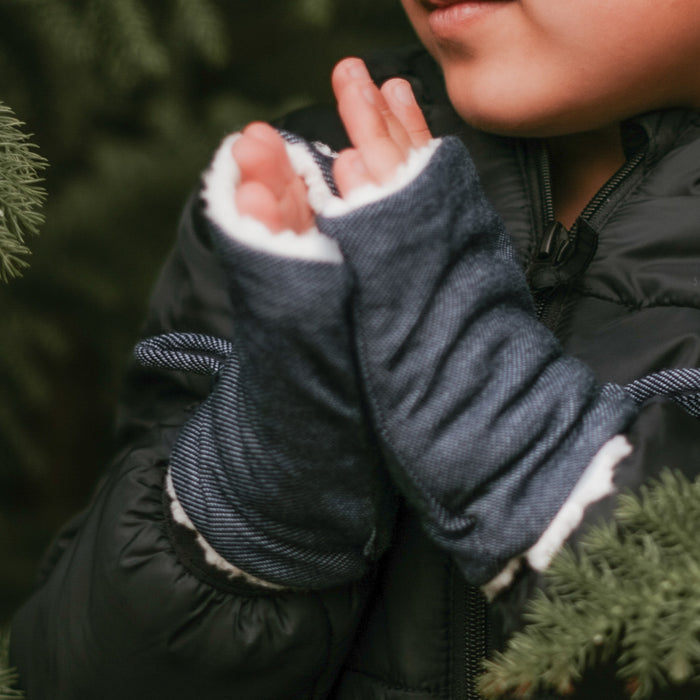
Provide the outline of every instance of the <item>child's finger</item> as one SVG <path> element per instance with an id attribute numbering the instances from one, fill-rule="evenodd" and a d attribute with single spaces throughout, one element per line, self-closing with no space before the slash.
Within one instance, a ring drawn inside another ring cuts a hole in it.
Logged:
<path id="1" fill-rule="evenodd" d="M 302 179 L 297 177 L 286 190 L 282 198 L 278 201 L 279 211 L 284 223 L 283 228 L 288 229 L 300 234 L 308 231 L 313 226 L 314 220 L 314 215 L 308 202 L 308 190 L 306 185 Z"/>
<path id="2" fill-rule="evenodd" d="M 301 233 L 311 228 L 313 217 L 309 204 L 307 188 L 301 177 L 292 169 L 282 136 L 274 129 L 265 123 L 253 123 L 244 129 L 242 136 L 233 143 L 232 152 L 239 168 L 241 179 L 236 194 L 236 203 L 240 213 L 255 218 L 265 224 L 272 231 L 291 230 Z"/>
<path id="3" fill-rule="evenodd" d="M 242 136 L 234 142 L 232 149 L 233 155 L 239 167 L 242 182 L 253 180 L 263 182 L 279 200 L 290 183 L 297 177 L 290 163 L 282 137 L 275 129 L 264 123 L 259 122 L 251 124 L 243 130 Z"/>
<path id="4" fill-rule="evenodd" d="M 380 94 L 375 86 L 368 87 L 358 83 L 351 83 L 338 98 L 338 110 L 352 143 L 360 152 L 370 175 L 378 183 L 382 183 L 390 179 L 397 168 L 406 158 L 407 150 L 398 145 L 390 133 L 386 123 L 376 106 L 376 95 Z"/>
<path id="5" fill-rule="evenodd" d="M 393 113 L 402 125 L 410 140 L 411 144 L 414 148 L 419 148 L 429 142 L 432 136 L 424 116 L 416 100 L 409 82 L 398 77 L 387 81 L 382 85 L 381 91 Z"/>
<path id="6" fill-rule="evenodd" d="M 236 207 L 241 215 L 253 218 L 261 222 L 273 233 L 281 231 L 287 228 L 277 199 L 271 190 L 265 185 L 258 181 L 241 182 L 235 193 Z"/>
<path id="7" fill-rule="evenodd" d="M 278 199 L 272 191 L 264 183 L 257 181 L 252 181 L 241 183 L 235 192 L 236 207 L 241 215 L 251 217 L 262 223 L 274 234 L 284 230 L 291 230 L 301 234 L 309 230 L 313 224 L 313 214 L 307 202 L 307 196 L 305 185 L 300 180 L 294 182 L 292 186 Z"/>
<path id="8" fill-rule="evenodd" d="M 357 83 L 361 84 L 363 93 L 367 97 L 370 104 L 377 110 L 384 121 L 388 132 L 402 150 L 407 152 L 411 145 L 409 137 L 400 121 L 393 112 L 383 95 L 379 91 L 371 77 L 363 61 L 357 58 L 346 58 L 339 62 L 333 72 L 332 79 L 334 93 L 338 99 L 349 86 Z"/>
<path id="9" fill-rule="evenodd" d="M 359 152 L 355 149 L 346 149 L 340 153 L 333 165 L 333 171 L 335 182 L 342 197 L 346 197 L 351 191 L 361 186 L 374 182 L 364 163 L 363 159 Z"/>
<path id="10" fill-rule="evenodd" d="M 340 96 L 350 83 L 360 82 L 372 97 L 377 109 L 385 121 L 388 132 L 402 150 L 407 153 L 411 145 L 411 141 L 402 123 L 397 117 L 383 95 L 377 93 L 378 89 L 374 83 L 363 61 L 356 58 L 347 58 L 340 62 L 333 71 L 332 80 L 335 95 Z"/>

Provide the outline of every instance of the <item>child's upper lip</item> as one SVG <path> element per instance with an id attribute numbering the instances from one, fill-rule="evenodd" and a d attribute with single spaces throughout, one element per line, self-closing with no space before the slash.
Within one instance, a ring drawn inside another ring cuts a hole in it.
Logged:
<path id="1" fill-rule="evenodd" d="M 437 9 L 451 5 L 462 1 L 464 0 L 420 0 L 421 4 L 429 10 Z"/>
<path id="2" fill-rule="evenodd" d="M 470 0 L 419 0 L 420 4 L 430 11 L 446 7 L 463 2 L 467 2 Z M 492 1 L 490 0 L 480 0 L 483 1 Z"/>

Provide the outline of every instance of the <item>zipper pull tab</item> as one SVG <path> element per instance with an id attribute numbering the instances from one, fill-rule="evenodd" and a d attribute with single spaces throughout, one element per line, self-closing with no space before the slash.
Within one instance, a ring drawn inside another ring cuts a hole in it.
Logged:
<path id="1" fill-rule="evenodd" d="M 554 220 L 547 225 L 544 232 L 538 252 L 537 257 L 537 261 L 544 261 L 550 259 L 555 251 L 559 250 L 559 243 L 563 238 L 568 240 L 568 233 L 565 227 L 559 222 Z"/>
<path id="2" fill-rule="evenodd" d="M 561 263 L 566 259 L 567 250 L 573 240 L 568 230 L 559 222 L 555 220 L 549 223 L 546 228 L 536 257 L 537 262 L 542 262 L 551 261 L 555 266 Z"/>

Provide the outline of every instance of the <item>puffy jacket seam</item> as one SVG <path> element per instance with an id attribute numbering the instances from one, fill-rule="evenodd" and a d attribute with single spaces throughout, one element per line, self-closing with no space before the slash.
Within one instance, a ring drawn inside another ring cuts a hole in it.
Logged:
<path id="1" fill-rule="evenodd" d="M 346 668 L 344 673 L 354 674 L 365 678 L 387 690 L 403 692 L 403 693 L 422 694 L 429 693 L 441 698 L 444 697 L 442 691 L 439 687 L 427 686 L 420 688 L 410 687 L 406 685 L 395 683 L 391 683 L 380 677 L 367 672 L 352 668 Z"/>
<path id="2" fill-rule="evenodd" d="M 643 183 L 644 179 L 654 171 L 654 166 L 679 145 L 690 131 L 697 128 L 700 124 L 700 116 L 689 119 L 685 127 L 677 132 L 672 142 L 662 152 L 658 153 L 655 142 L 653 150 L 656 156 L 646 162 L 644 175 L 639 184 Z M 658 141 L 655 137 L 654 142 Z"/>
<path id="3" fill-rule="evenodd" d="M 665 303 L 656 302 L 654 303 L 627 300 L 596 292 L 587 287 L 576 285 L 574 291 L 584 296 L 617 304 L 618 306 L 622 306 L 635 311 L 646 309 L 661 308 L 668 308 L 670 307 L 700 310 L 700 303 L 696 306 L 684 302 L 671 299 Z"/>
<path id="4" fill-rule="evenodd" d="M 322 665 L 322 669 L 327 670 L 329 666 L 330 658 L 330 651 L 333 647 L 333 626 L 331 622 L 331 617 L 327 606 L 322 597 L 316 594 L 316 598 L 323 612 L 323 618 L 325 623 L 327 643 L 325 646 L 325 654 Z M 317 693 L 318 686 L 325 672 L 321 671 L 314 680 L 313 685 L 313 697 L 323 697 Z"/>

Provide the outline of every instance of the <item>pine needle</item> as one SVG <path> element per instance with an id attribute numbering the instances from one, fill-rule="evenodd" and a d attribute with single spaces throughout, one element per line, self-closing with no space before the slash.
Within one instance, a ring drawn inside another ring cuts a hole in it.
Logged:
<path id="1" fill-rule="evenodd" d="M 15 669 L 9 668 L 9 630 L 6 628 L 0 628 L 0 700 L 13 700 L 25 697 L 24 693 L 14 688 L 18 681 L 18 675 Z"/>
<path id="2" fill-rule="evenodd" d="M 15 118 L 11 110 L 0 102 L 0 280 L 7 282 L 11 278 L 19 276 L 28 265 L 26 258 L 30 253 L 26 243 L 26 238 L 37 234 L 44 219 L 40 211 L 45 197 L 45 192 L 41 186 L 38 171 L 46 166 L 45 160 L 37 154 L 27 135 L 21 131 L 22 123 Z"/>
<path id="3" fill-rule="evenodd" d="M 480 682 L 480 691 L 486 699 L 505 697 L 530 698 L 540 691 L 570 692 L 589 669 L 613 659 L 617 665 L 617 673 L 633 700 L 648 700 L 656 689 L 700 682 L 700 545 L 697 534 L 700 529 L 700 480 L 690 483 L 683 475 L 666 472 L 658 482 L 643 488 L 639 497 L 624 495 L 620 500 L 616 521 L 591 529 L 576 554 L 567 548 L 557 556 L 545 576 L 547 588 L 530 602 L 527 627 L 513 637 L 506 651 L 486 663 L 486 671 Z"/>

